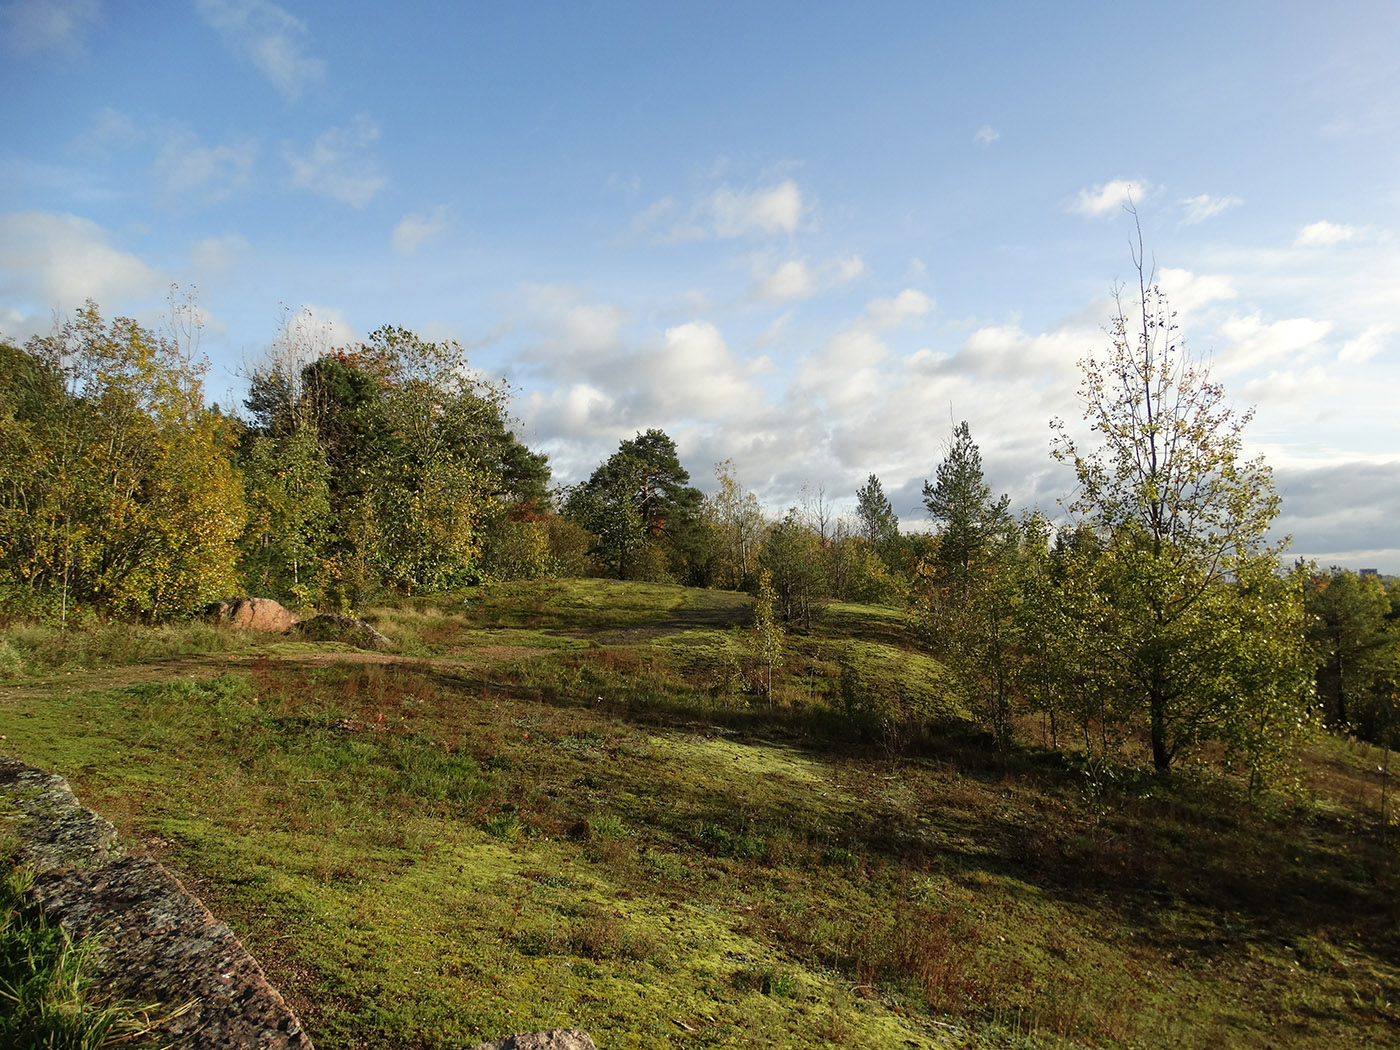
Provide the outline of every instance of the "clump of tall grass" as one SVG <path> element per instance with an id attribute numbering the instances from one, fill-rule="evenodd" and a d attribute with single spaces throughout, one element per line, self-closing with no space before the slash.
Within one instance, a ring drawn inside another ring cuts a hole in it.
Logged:
<path id="1" fill-rule="evenodd" d="M 49 1047 L 55 1050 L 100 1050 L 107 1047 L 145 1045 L 143 1039 L 172 1014 L 152 1018 L 147 1007 L 114 999 L 95 982 L 92 963 L 97 942 L 90 938 L 75 942 L 61 927 L 47 920 L 29 897 L 33 876 L 28 869 L 11 865 L 0 877 L 0 1047 Z"/>
<path id="2" fill-rule="evenodd" d="M 263 637 L 250 632 L 237 632 L 200 621 L 150 626 L 127 623 L 116 623 L 65 630 L 49 625 L 13 625 L 0 631 L 0 678 L 12 678 L 24 675 L 135 664 L 182 656 L 236 651 L 246 648 L 253 639 Z"/>

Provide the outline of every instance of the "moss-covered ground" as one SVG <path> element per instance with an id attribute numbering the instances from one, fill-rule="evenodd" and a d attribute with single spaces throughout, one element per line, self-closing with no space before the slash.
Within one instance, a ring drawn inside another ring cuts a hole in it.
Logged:
<path id="1" fill-rule="evenodd" d="M 741 595 L 592 580 L 507 585 L 365 612 L 396 644 L 390 657 L 244 637 L 106 643 L 107 664 L 70 638 L 65 659 L 37 632 L 6 636 L 12 677 L 0 687 L 0 748 L 68 778 L 85 802 L 118 824 L 131 848 L 158 856 L 235 929 L 300 1013 L 319 1047 L 459 1047 L 514 1031 L 573 1025 L 588 1030 L 600 1046 L 1355 1047 L 1400 1044 L 1400 961 L 1394 841 L 1382 838 L 1374 756 L 1362 745 L 1320 740 L 1310 754 L 1306 790 L 1249 802 L 1234 782 L 1190 766 L 1167 780 L 1127 772 L 1092 791 L 1071 756 L 1029 746 L 998 756 L 962 721 L 941 669 L 919 653 L 898 611 L 847 605 L 830 608 L 808 636 L 793 637 L 772 698 L 759 695 L 746 653 L 750 601 Z M 924 697 L 940 728 L 898 754 L 851 703 L 887 689 Z"/>

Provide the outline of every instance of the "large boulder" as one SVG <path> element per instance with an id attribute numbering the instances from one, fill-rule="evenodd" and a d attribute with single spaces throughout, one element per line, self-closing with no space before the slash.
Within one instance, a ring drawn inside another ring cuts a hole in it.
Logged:
<path id="1" fill-rule="evenodd" d="M 241 630 L 258 630 L 273 633 L 287 633 L 298 623 L 299 617 L 273 599 L 244 596 L 239 596 L 213 603 L 206 608 L 205 615 L 211 621 Z"/>
<path id="2" fill-rule="evenodd" d="M 391 646 L 390 640 L 365 621 L 340 614 L 324 613 L 297 624 L 297 634 L 314 641 L 339 642 L 370 650 L 385 650 Z"/>
<path id="3" fill-rule="evenodd" d="M 473 1050 L 598 1050 L 590 1036 L 581 1030 L 567 1029 L 557 1029 L 548 1031 L 532 1033 L 517 1033 L 492 1042 L 479 1043 Z"/>

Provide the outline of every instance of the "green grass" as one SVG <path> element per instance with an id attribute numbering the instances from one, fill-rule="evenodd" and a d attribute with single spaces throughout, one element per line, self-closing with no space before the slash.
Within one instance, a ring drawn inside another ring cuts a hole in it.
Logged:
<path id="1" fill-rule="evenodd" d="M 999 756 L 954 717 L 899 754 L 849 721 L 848 695 L 945 697 L 941 669 L 919 653 L 891 610 L 842 605 L 791 644 L 776 704 L 770 708 L 725 662 L 742 665 L 750 603 L 742 596 L 603 581 L 548 581 L 363 611 L 403 652 L 432 662 L 313 662 L 285 650 L 140 683 L 75 691 L 49 679 L 0 700 L 0 734 L 19 757 L 67 776 L 84 799 L 172 866 L 241 937 L 301 1014 L 318 1047 L 451 1047 L 530 1028 L 581 1026 L 606 1048 L 674 1046 L 1295 1047 L 1393 1045 L 1400 990 L 1393 842 L 1380 843 L 1364 751 L 1331 741 L 1311 757 L 1309 792 L 1249 807 L 1236 784 L 1190 767 L 1169 782 L 1131 774 L 1092 794 L 1068 757 L 1028 747 Z"/>
<path id="2" fill-rule="evenodd" d="M 55 1050 L 97 1050 L 118 1046 L 139 1047 L 155 1045 L 148 1037 L 160 1020 L 151 1020 L 150 1008 L 114 998 L 101 988 L 94 975 L 95 938 L 75 942 L 61 928 L 46 919 L 31 900 L 32 872 L 8 863 L 0 874 L 0 1047 L 43 1047 Z"/>

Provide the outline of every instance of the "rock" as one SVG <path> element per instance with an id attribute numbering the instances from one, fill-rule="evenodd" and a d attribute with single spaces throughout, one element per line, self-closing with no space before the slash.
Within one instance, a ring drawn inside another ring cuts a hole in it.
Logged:
<path id="1" fill-rule="evenodd" d="M 390 648 L 392 644 L 388 638 L 364 621 L 352 617 L 330 613 L 324 613 L 296 624 L 297 633 L 311 640 L 341 642 L 361 649 L 382 650 Z"/>
<path id="2" fill-rule="evenodd" d="M 206 608 L 205 616 L 214 622 L 242 630 L 258 630 L 273 633 L 288 633 L 298 622 L 298 617 L 275 600 L 264 598 L 240 596 L 213 603 Z"/>
<path id="3" fill-rule="evenodd" d="M 599 1050 L 588 1034 L 580 1030 L 568 1029 L 556 1029 L 543 1032 L 531 1033 L 517 1033 L 493 1042 L 480 1043 L 472 1050 Z"/>
<path id="4" fill-rule="evenodd" d="M 217 920 L 165 868 L 150 858 L 128 857 L 117 843 L 113 826 L 79 804 L 63 778 L 34 770 L 11 758 L 0 755 L 0 824 L 9 824 L 21 844 L 16 860 L 34 870 L 33 895 L 43 913 L 77 937 L 96 932 L 98 939 L 94 976 L 97 984 L 138 1002 L 158 1002 L 169 1015 L 156 1029 L 163 1043 L 176 1043 L 186 1050 L 313 1050 L 298 1019 L 227 926 Z"/>

